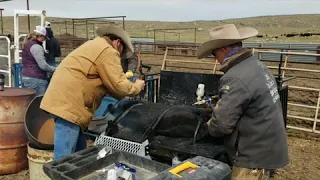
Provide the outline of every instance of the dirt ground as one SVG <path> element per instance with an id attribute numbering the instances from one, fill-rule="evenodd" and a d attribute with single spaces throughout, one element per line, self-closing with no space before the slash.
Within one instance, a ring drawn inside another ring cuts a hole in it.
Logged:
<path id="1" fill-rule="evenodd" d="M 290 162 L 284 169 L 280 169 L 272 180 L 315 180 L 319 179 L 320 175 L 320 141 L 309 140 L 292 136 L 289 136 L 288 138 L 289 154 Z M 319 138 L 320 136 L 316 137 Z"/>
<path id="2" fill-rule="evenodd" d="M 28 170 L 24 170 L 20 172 L 15 174 L 7 175 L 0 176 L 0 180 L 25 180 L 29 179 L 29 172 Z"/>
<path id="3" fill-rule="evenodd" d="M 276 175 L 271 180 L 315 180 L 320 179 L 320 134 L 311 133 L 290 129 L 288 129 L 288 142 L 290 163 L 285 168 L 278 170 Z M 298 78 L 287 82 L 291 86 L 298 86 L 314 88 L 320 88 L 320 84 L 319 75 L 315 73 L 295 72 L 290 72 L 286 72 L 286 77 L 297 76 Z M 296 91 L 290 90 L 289 95 L 289 101 L 309 105 L 316 105 L 318 96 L 318 93 L 313 93 L 301 91 Z M 13 175 L 0 176 L 0 180 L 20 180 L 29 179 L 28 169 Z M 288 111 L 289 113 L 312 117 L 314 116 L 314 110 L 308 110 L 302 111 L 298 108 L 289 106 Z M 288 125 L 298 125 L 302 127 L 310 128 L 312 127 L 312 123 L 300 120 L 296 120 L 288 117 Z M 315 69 L 320 70 L 320 64 L 290 64 L 287 66 L 291 67 L 311 69 Z M 147 63 L 158 64 L 160 65 L 162 61 L 155 60 L 151 61 L 147 61 Z M 160 69 L 159 66 L 154 66 L 152 71 L 156 72 Z M 276 65 L 276 63 L 265 63 L 268 65 Z M 309 79 L 305 78 L 309 76 Z"/>
<path id="4" fill-rule="evenodd" d="M 320 134 L 317 135 L 313 133 L 305 133 L 301 131 L 289 129 L 288 132 L 289 136 L 288 140 L 290 160 L 290 164 L 279 172 L 274 179 L 297 180 L 295 179 L 315 180 L 320 179 Z M 298 78 L 288 82 L 289 86 L 297 86 L 304 87 L 320 89 L 320 78 L 319 73 L 299 72 L 290 72 L 286 72 L 288 77 L 293 76 L 297 76 Z M 289 102 L 304 104 L 311 106 L 316 106 L 319 94 L 316 92 L 299 91 L 289 90 Z M 315 114 L 315 110 L 303 108 L 288 106 L 288 113 L 290 114 L 313 118 Z M 288 125 L 295 125 L 300 127 L 311 128 L 314 122 L 292 119 L 294 118 L 288 118 Z M 288 67 L 299 68 L 311 69 L 316 70 L 320 70 L 320 64 L 289 64 Z M 320 125 L 318 122 L 316 130 L 320 130 Z"/>
<path id="5" fill-rule="evenodd" d="M 320 142 L 312 140 L 300 138 L 295 136 L 289 135 L 288 139 L 289 151 L 290 163 L 284 169 L 280 169 L 275 176 L 270 180 L 315 180 L 319 179 L 320 175 Z M 28 170 L 24 170 L 19 173 L 5 176 L 0 176 L 0 180 L 24 180 L 29 179 L 29 175 Z M 316 138 L 320 139 L 320 135 Z"/>

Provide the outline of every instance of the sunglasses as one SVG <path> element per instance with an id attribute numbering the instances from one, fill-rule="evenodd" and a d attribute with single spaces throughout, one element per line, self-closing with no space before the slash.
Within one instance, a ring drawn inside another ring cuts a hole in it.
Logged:
<path id="1" fill-rule="evenodd" d="M 212 50 L 211 55 L 214 55 L 212 56 L 216 57 L 216 50 Z"/>
<path id="2" fill-rule="evenodd" d="M 125 50 L 126 46 L 122 39 L 119 39 L 120 44 L 123 46 L 123 50 L 124 48 Z"/>
<path id="3" fill-rule="evenodd" d="M 216 53 L 221 49 L 214 49 L 213 51 L 212 49 L 211 55 L 214 55 L 212 56 L 216 57 Z"/>

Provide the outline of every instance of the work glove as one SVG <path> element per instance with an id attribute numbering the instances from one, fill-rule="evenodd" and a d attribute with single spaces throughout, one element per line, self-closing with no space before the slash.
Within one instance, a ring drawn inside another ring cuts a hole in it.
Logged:
<path id="1" fill-rule="evenodd" d="M 206 125 L 207 123 L 207 126 L 211 126 L 210 125 L 212 119 L 208 120 L 210 121 L 207 121 Z"/>
<path id="2" fill-rule="evenodd" d="M 131 79 L 129 78 L 133 77 L 133 72 L 130 70 L 128 70 L 125 74 L 127 79 Z"/>

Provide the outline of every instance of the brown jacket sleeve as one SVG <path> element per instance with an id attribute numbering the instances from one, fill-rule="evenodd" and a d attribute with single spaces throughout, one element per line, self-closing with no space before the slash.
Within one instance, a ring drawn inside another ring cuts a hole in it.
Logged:
<path id="1" fill-rule="evenodd" d="M 123 98 L 126 96 L 136 96 L 141 90 L 141 88 L 127 79 L 123 71 L 120 60 L 120 56 L 118 52 L 113 49 L 109 48 L 105 48 L 99 56 L 96 61 L 96 67 L 98 71 L 100 77 L 103 83 L 106 87 L 110 93 L 118 98 Z"/>

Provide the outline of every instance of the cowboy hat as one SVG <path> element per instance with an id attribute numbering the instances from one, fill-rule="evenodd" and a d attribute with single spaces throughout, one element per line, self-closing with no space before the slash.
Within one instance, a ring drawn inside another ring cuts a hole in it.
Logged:
<path id="1" fill-rule="evenodd" d="M 213 50 L 226 46 L 239 42 L 240 42 L 246 39 L 257 35 L 258 33 L 257 29 L 245 27 L 247 28 L 239 28 L 238 30 L 234 24 L 227 24 L 225 25 L 219 26 L 214 28 L 210 30 L 209 35 L 210 40 L 207 41 L 201 44 L 198 49 L 197 54 L 197 58 L 199 59 L 204 58 L 208 56 L 212 53 L 212 49 Z"/>
<path id="2" fill-rule="evenodd" d="M 113 26 L 102 26 L 97 29 L 97 32 L 98 36 L 103 36 L 108 34 L 112 34 L 118 36 L 124 43 L 126 47 L 125 48 L 123 51 L 122 56 L 124 58 L 128 58 L 132 56 L 134 51 L 131 41 L 130 37 L 127 32 L 120 28 Z"/>

